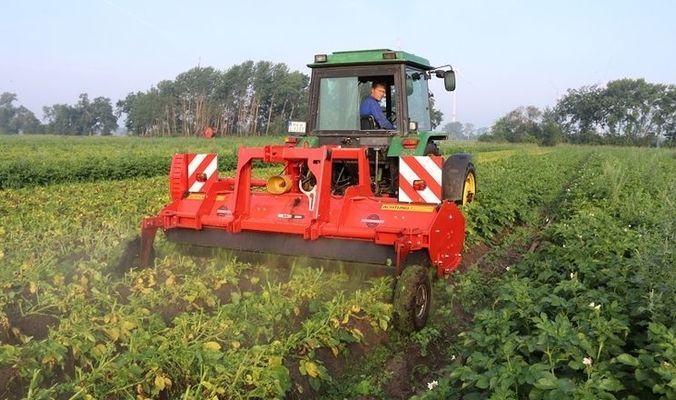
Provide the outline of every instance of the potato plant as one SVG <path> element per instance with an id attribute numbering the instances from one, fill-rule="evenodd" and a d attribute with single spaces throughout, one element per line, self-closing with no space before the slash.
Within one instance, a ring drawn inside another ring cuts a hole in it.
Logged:
<path id="1" fill-rule="evenodd" d="M 676 357 L 675 348 L 676 272 L 673 248 L 674 232 L 673 195 L 676 191 L 676 167 L 672 154 L 652 150 L 616 149 L 594 149 L 561 189 L 559 205 L 553 212 L 554 223 L 545 228 L 543 241 L 538 250 L 510 269 L 497 285 L 497 297 L 492 307 L 476 313 L 473 328 L 461 334 L 460 358 L 449 367 L 438 387 L 420 398 L 523 398 L 534 399 L 573 398 L 635 398 L 675 398 Z"/>
<path id="2" fill-rule="evenodd" d="M 8 149 L 0 158 L 0 176 L 22 162 L 20 184 L 2 184 L 0 205 L 0 398 L 147 399 L 306 398 L 316 396 L 339 398 L 362 395 L 388 396 L 382 388 L 370 388 L 371 383 L 386 384 L 388 371 L 367 370 L 374 378 L 348 376 L 362 364 L 371 365 L 368 342 L 375 340 L 379 355 L 405 342 L 392 333 L 391 277 L 372 278 L 316 267 L 311 260 L 288 265 L 275 256 L 254 264 L 223 251 L 196 256 L 158 236 L 156 261 L 152 267 L 139 269 L 117 264 L 127 240 L 138 233 L 140 217 L 156 213 L 169 200 L 166 171 L 140 173 L 152 158 L 168 163 L 171 151 L 217 151 L 231 154 L 238 140 L 106 139 L 48 138 L 2 138 Z M 674 396 L 674 305 L 673 201 L 675 168 L 672 153 L 579 147 L 546 148 L 488 145 L 442 144 L 446 151 L 469 150 L 476 154 L 479 190 L 477 201 L 463 208 L 467 223 L 466 252 L 501 241 L 535 239 L 540 245 L 515 264 L 486 280 L 483 270 L 468 269 L 434 285 L 440 290 L 429 327 L 410 338 L 425 352 L 434 352 L 435 342 L 453 330 L 455 303 L 443 304 L 445 291 L 460 296 L 451 299 L 472 312 L 473 325 L 452 343 L 455 356 L 445 371 L 430 371 L 441 379 L 435 385 L 421 386 L 428 398 L 602 398 Z M 98 163 L 110 171 L 125 162 L 130 173 L 77 175 Z M 338 361 L 350 367 L 342 375 L 335 372 Z M 58 172 L 58 177 L 41 172 L 43 167 Z M 34 155 L 18 161 L 30 149 Z M 395 341 L 386 345 L 387 334 Z"/>

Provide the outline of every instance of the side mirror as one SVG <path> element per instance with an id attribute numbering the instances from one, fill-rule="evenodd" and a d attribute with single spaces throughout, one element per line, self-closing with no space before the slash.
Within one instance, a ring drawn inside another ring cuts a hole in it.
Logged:
<path id="1" fill-rule="evenodd" d="M 456 87 L 456 82 L 454 70 L 444 71 L 444 81 L 445 89 L 448 91 L 454 91 Z"/>

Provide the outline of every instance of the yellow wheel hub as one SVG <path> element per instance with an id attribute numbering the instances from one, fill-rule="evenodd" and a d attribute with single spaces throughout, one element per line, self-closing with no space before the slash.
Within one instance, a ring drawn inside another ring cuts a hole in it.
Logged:
<path id="1" fill-rule="evenodd" d="M 469 172 L 466 177 L 465 182 L 463 186 L 463 190 L 462 205 L 468 204 L 468 203 L 472 202 L 476 192 L 476 181 L 475 176 L 473 172 Z"/>

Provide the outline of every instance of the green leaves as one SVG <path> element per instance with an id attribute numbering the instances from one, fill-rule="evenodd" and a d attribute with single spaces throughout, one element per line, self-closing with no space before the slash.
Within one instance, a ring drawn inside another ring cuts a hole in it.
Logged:
<path id="1" fill-rule="evenodd" d="M 31 187 L 70 182 L 89 182 L 119 180 L 141 177 L 168 176 L 172 153 L 180 152 L 191 152 L 195 153 L 214 152 L 219 154 L 219 170 L 224 172 L 236 167 L 236 156 L 235 149 L 243 139 L 223 139 L 208 141 L 201 139 L 150 139 L 139 141 L 128 138 L 111 137 L 65 138 L 45 136 L 29 137 L 19 137 L 0 137 L 0 144 L 5 150 L 0 156 L 0 189 Z"/>
<path id="2" fill-rule="evenodd" d="M 669 153 L 661 153 L 656 157 L 646 151 L 611 149 L 595 149 L 595 153 L 573 171 L 568 171 L 569 181 L 562 180 L 556 207 L 552 207 L 554 221 L 546 227 L 538 250 L 513 267 L 497 284 L 496 297 L 491 307 L 475 314 L 473 329 L 466 333 L 462 352 L 468 356 L 464 365 L 449 372 L 449 389 L 461 387 L 460 395 L 480 393 L 483 398 L 519 397 L 526 393 L 533 399 L 566 398 L 597 398 L 674 396 L 676 336 L 672 325 L 676 306 L 676 284 L 672 250 L 661 244 L 673 241 L 673 223 L 671 202 L 663 197 L 674 189 L 675 164 Z M 536 179 L 547 181 L 557 173 L 540 166 Z M 511 203 L 510 189 L 506 189 L 505 202 Z M 641 203 L 627 204 L 634 198 L 641 198 Z M 477 205 L 485 206 L 480 192 Z M 643 196 L 644 191 L 650 191 L 653 196 Z M 650 181 L 640 178 L 653 175 Z"/>

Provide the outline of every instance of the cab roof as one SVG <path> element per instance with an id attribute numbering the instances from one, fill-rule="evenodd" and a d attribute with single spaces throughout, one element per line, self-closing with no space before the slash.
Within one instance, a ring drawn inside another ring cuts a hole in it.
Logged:
<path id="1" fill-rule="evenodd" d="M 402 63 L 420 68 L 426 70 L 430 70 L 434 68 L 427 59 L 404 51 L 394 51 L 390 49 L 372 49 L 368 50 L 340 51 L 329 54 L 321 54 L 315 55 L 315 62 L 307 65 L 309 68 L 317 68 L 354 65 L 391 64 Z M 319 61 L 324 57 L 325 61 Z"/>

